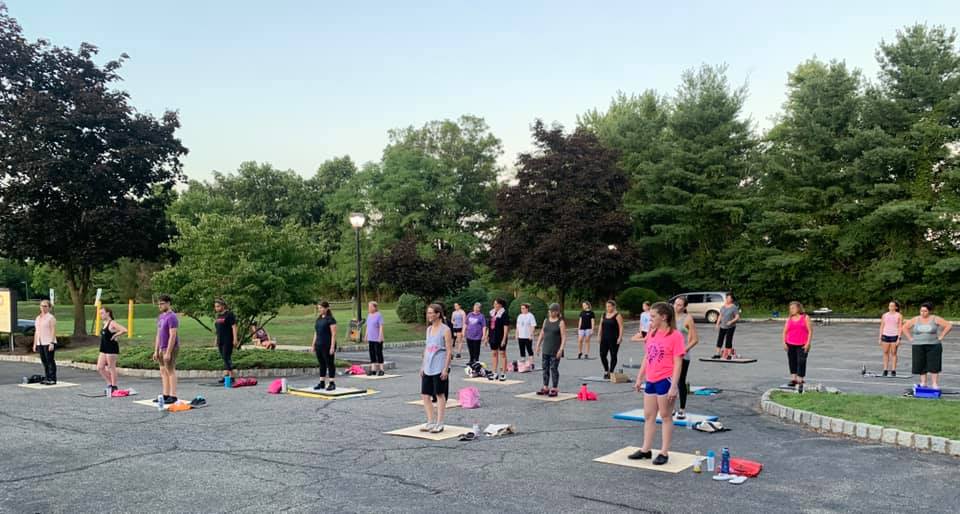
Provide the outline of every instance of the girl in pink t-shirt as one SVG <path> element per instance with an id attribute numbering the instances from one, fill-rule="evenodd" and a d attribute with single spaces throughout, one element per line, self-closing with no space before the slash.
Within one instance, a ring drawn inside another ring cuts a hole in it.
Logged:
<path id="1" fill-rule="evenodd" d="M 644 435 L 642 447 L 628 457 L 635 460 L 653 458 L 652 446 L 656 431 L 655 417 L 659 414 L 662 419 L 662 447 L 653 461 L 653 465 L 662 465 L 668 462 L 672 433 L 672 417 L 674 402 L 678 395 L 678 389 L 685 347 L 683 334 L 677 329 L 675 310 L 668 304 L 661 301 L 652 306 L 650 312 L 651 320 L 650 331 L 645 341 L 645 356 L 640 369 L 635 387 L 638 392 L 643 388 L 644 394 Z"/>
<path id="2" fill-rule="evenodd" d="M 794 301 L 789 303 L 789 315 L 785 323 L 782 337 L 784 349 L 787 353 L 789 370 L 791 374 L 791 380 L 790 385 L 796 387 L 798 393 L 803 393 L 807 357 L 812 339 L 812 325 L 810 317 L 805 312 L 803 306 L 800 302 Z"/>
<path id="3" fill-rule="evenodd" d="M 900 312 L 900 304 L 896 301 L 891 301 L 888 305 L 888 311 L 882 315 L 880 326 L 880 332 L 878 342 L 882 349 L 883 353 L 883 371 L 882 376 L 887 377 L 889 372 L 890 376 L 896 376 L 897 357 L 897 353 L 900 343 L 900 336 L 903 323 L 903 318 Z"/>

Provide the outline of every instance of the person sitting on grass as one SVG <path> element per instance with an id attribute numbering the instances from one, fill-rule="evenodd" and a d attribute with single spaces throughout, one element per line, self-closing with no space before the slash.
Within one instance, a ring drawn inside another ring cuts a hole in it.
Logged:
<path id="1" fill-rule="evenodd" d="M 277 343 L 271 339 L 269 335 L 264 328 L 258 326 L 256 322 L 250 323 L 250 331 L 252 334 L 252 338 L 256 347 L 264 348 L 270 350 L 276 349 Z"/>

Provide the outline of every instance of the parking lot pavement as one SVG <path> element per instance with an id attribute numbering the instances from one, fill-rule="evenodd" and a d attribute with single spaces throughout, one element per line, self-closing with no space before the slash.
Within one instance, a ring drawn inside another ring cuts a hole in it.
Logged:
<path id="1" fill-rule="evenodd" d="M 641 440 L 642 424 L 610 419 L 613 413 L 641 406 L 631 384 L 589 383 L 600 401 L 546 403 L 515 398 L 540 386 L 540 373 L 510 375 L 526 382 L 512 387 L 479 383 L 481 409 L 449 411 L 447 424 L 512 423 L 518 434 L 470 442 L 450 441 L 434 442 L 388 436 L 382 432 L 423 422 L 423 409 L 404 403 L 418 398 L 420 353 L 415 349 L 389 352 L 403 377 L 376 382 L 344 377 L 337 384 L 377 388 L 374 396 L 332 401 L 266 394 L 265 380 L 258 387 L 229 390 L 199 385 L 211 380 L 181 380 L 180 397 L 206 396 L 209 407 L 181 413 L 162 413 L 128 399 L 84 398 L 76 393 L 103 390 L 97 374 L 61 367 L 60 379 L 81 384 L 76 388 L 33 391 L 15 386 L 21 376 L 39 372 L 39 365 L 0 362 L 0 428 L 5 442 L 0 447 L 0 511 L 7 512 L 619 512 L 852 512 L 951 511 L 960 501 L 956 478 L 960 462 L 954 458 L 824 436 L 759 414 L 759 394 L 787 380 L 786 358 L 779 342 L 781 324 L 755 323 L 739 326 L 735 340 L 738 353 L 759 359 L 755 364 L 735 365 L 692 362 L 690 383 L 724 389 L 716 398 L 690 397 L 688 412 L 718 415 L 731 432 L 710 435 L 676 428 L 673 449 L 682 452 L 730 447 L 732 454 L 764 463 L 764 472 L 741 486 L 711 481 L 708 474 L 649 472 L 596 463 L 591 460 Z M 911 381 L 893 383 L 860 377 L 860 367 L 880 368 L 875 326 L 837 324 L 816 328 L 807 381 L 855 391 L 898 395 Z M 595 344 L 589 361 L 566 359 L 561 364 L 561 388 L 575 393 L 580 377 L 602 372 Z M 960 353 L 946 344 L 944 387 L 960 387 Z M 158 394 L 159 380 L 121 379 L 121 386 L 136 388 L 146 400 Z M 712 355 L 713 327 L 699 324 L 704 342 L 694 350 L 694 358 Z M 642 346 L 624 341 L 619 362 L 640 361 Z M 451 392 L 465 386 L 461 369 L 454 367 Z M 901 371 L 909 370 L 909 346 L 901 349 Z M 313 385 L 317 377 L 291 378 L 293 385 Z M 576 352 L 574 337 L 566 355 Z"/>

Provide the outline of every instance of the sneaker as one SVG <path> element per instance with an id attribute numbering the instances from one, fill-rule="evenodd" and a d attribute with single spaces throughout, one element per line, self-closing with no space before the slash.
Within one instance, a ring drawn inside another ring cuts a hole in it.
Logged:
<path id="1" fill-rule="evenodd" d="M 535 393 L 538 395 L 542 395 L 540 396 L 547 395 L 548 395 L 549 391 L 549 389 L 545 386 Z"/>
<path id="2" fill-rule="evenodd" d="M 890 372 L 890 376 L 892 377 L 896 377 L 896 372 L 895 370 L 891 370 Z"/>
<path id="3" fill-rule="evenodd" d="M 491 381 L 495 380 L 496 376 L 497 375 L 493 373 L 489 373 L 488 375 L 487 373 L 487 378 L 490 382 Z"/>
<path id="4" fill-rule="evenodd" d="M 460 353 L 456 353 L 455 356 L 456 359 L 460 359 L 461 358 L 461 354 Z"/>
<path id="5" fill-rule="evenodd" d="M 331 381 L 327 387 L 326 386 L 326 391 L 334 391 L 336 388 L 335 383 Z"/>
<path id="6" fill-rule="evenodd" d="M 577 359 L 579 359 L 577 360 L 581 359 L 583 354 L 582 353 L 578 353 Z"/>
<path id="7" fill-rule="evenodd" d="M 661 453 L 662 454 L 658 454 L 656 458 L 654 459 L 652 464 L 658 466 L 663 465 L 667 463 L 669 459 L 669 456 Z"/>
<path id="8" fill-rule="evenodd" d="M 729 481 L 732 477 L 733 479 L 733 475 L 728 474 L 724 473 L 718 473 L 712 477 L 713 480 L 720 481 Z"/>
<path id="9" fill-rule="evenodd" d="M 676 419 L 679 420 L 684 420 L 686 419 L 686 415 L 684 410 L 679 410 L 676 414 Z"/>
<path id="10" fill-rule="evenodd" d="M 715 359 L 719 359 L 721 358 L 721 354 L 717 353 L 710 358 Z"/>
<path id="11" fill-rule="evenodd" d="M 499 379 L 499 381 L 506 381 L 506 374 L 500 374 Z"/>
<path id="12" fill-rule="evenodd" d="M 382 369 L 377 371 L 377 376 L 384 376 L 384 369 L 383 371 Z"/>
<path id="13" fill-rule="evenodd" d="M 420 432 L 431 432 L 436 424 L 428 422 L 420 426 L 419 429 Z"/>
<path id="14" fill-rule="evenodd" d="M 548 397 L 557 397 L 558 395 L 559 394 L 557 389 L 551 389 L 548 394 Z"/>
<path id="15" fill-rule="evenodd" d="M 175 396 L 165 396 L 164 399 L 164 403 L 167 404 L 172 404 L 177 402 L 178 398 Z"/>
<path id="16" fill-rule="evenodd" d="M 652 451 L 648 450 L 649 451 L 644 451 L 640 449 L 628 456 L 628 459 L 635 460 L 649 459 L 652 458 Z"/>
<path id="17" fill-rule="evenodd" d="M 610 379 L 610 373 L 608 372 L 604 372 L 603 375 L 603 379 L 608 380 Z"/>
<path id="18" fill-rule="evenodd" d="M 804 383 L 800 382 L 802 383 L 797 384 L 797 393 L 799 394 L 803 394 L 804 390 Z"/>
<path id="19" fill-rule="evenodd" d="M 429 432 L 432 433 L 440 433 L 444 431 L 444 426 L 442 423 L 438 423 L 433 425 Z"/>
<path id="20" fill-rule="evenodd" d="M 883 370 L 882 375 L 883 377 L 887 377 L 888 375 L 888 370 Z"/>
<path id="21" fill-rule="evenodd" d="M 373 370 L 371 369 L 366 371 L 366 376 L 374 376 L 376 372 Z"/>
<path id="22" fill-rule="evenodd" d="M 323 390 L 326 388 L 326 384 L 325 381 L 322 381 L 316 385 L 313 389 L 319 391 L 319 390 Z"/>
<path id="23" fill-rule="evenodd" d="M 729 355 L 726 357 L 726 361 L 727 359 L 728 361 L 733 359 L 733 355 Z"/>
<path id="24" fill-rule="evenodd" d="M 794 387 L 799 383 L 795 380 L 791 380 L 789 383 L 789 385 L 792 387 Z"/>

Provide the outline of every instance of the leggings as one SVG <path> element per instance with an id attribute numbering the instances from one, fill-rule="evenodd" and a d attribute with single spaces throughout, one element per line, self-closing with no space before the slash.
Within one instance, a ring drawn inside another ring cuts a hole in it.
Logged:
<path id="1" fill-rule="evenodd" d="M 558 368 L 560 359 L 555 356 L 557 355 L 544 352 L 542 356 L 543 375 L 543 386 L 547 388 L 552 380 L 552 386 L 555 390 L 558 386 L 559 378 L 559 372 Z"/>
<path id="2" fill-rule="evenodd" d="M 525 357 L 529 355 L 531 358 L 534 357 L 533 345 L 532 344 L 532 339 L 526 338 L 518 338 L 519 344 L 519 349 L 521 358 Z"/>
<path id="3" fill-rule="evenodd" d="M 480 357 L 481 343 L 481 339 L 466 339 L 469 352 L 469 363 L 478 362 Z"/>
<path id="4" fill-rule="evenodd" d="M 803 349 L 803 345 L 788 345 L 787 353 L 789 370 L 791 374 L 794 374 L 801 378 L 805 377 L 807 358 L 807 353 Z"/>
<path id="5" fill-rule="evenodd" d="M 232 354 L 234 348 L 231 342 L 226 344 L 218 344 L 218 350 L 221 357 L 224 363 L 224 370 L 233 371 Z"/>
<path id="6" fill-rule="evenodd" d="M 728 328 L 720 328 L 719 331 L 716 344 L 716 348 L 719 349 L 723 347 L 727 349 L 733 349 L 733 337 L 736 327 L 737 326 L 732 326 Z"/>
<path id="7" fill-rule="evenodd" d="M 688 392 L 687 375 L 690 363 L 690 360 L 684 358 L 682 361 L 682 367 L 678 385 L 680 402 L 680 409 L 685 410 Z"/>
<path id="8" fill-rule="evenodd" d="M 324 343 L 317 346 L 316 350 L 316 354 L 319 365 L 320 375 L 322 377 L 329 377 L 330 379 L 334 379 L 336 375 L 335 359 L 333 355 L 330 354 L 330 343 Z"/>
<path id="9" fill-rule="evenodd" d="M 45 377 L 48 380 L 53 381 L 57 381 L 57 368 L 55 360 L 55 344 L 52 349 L 48 344 L 38 344 L 37 347 L 44 369 Z"/>
<path id="10" fill-rule="evenodd" d="M 376 341 L 368 341 L 370 361 L 372 363 L 384 364 L 383 347 L 384 343 Z"/>
<path id="11" fill-rule="evenodd" d="M 619 346 L 616 341 L 611 342 L 601 341 L 600 344 L 600 358 L 605 372 L 613 372 L 615 371 L 618 359 L 618 354 Z M 608 362 L 607 355 L 608 351 L 610 356 L 609 365 Z"/>

